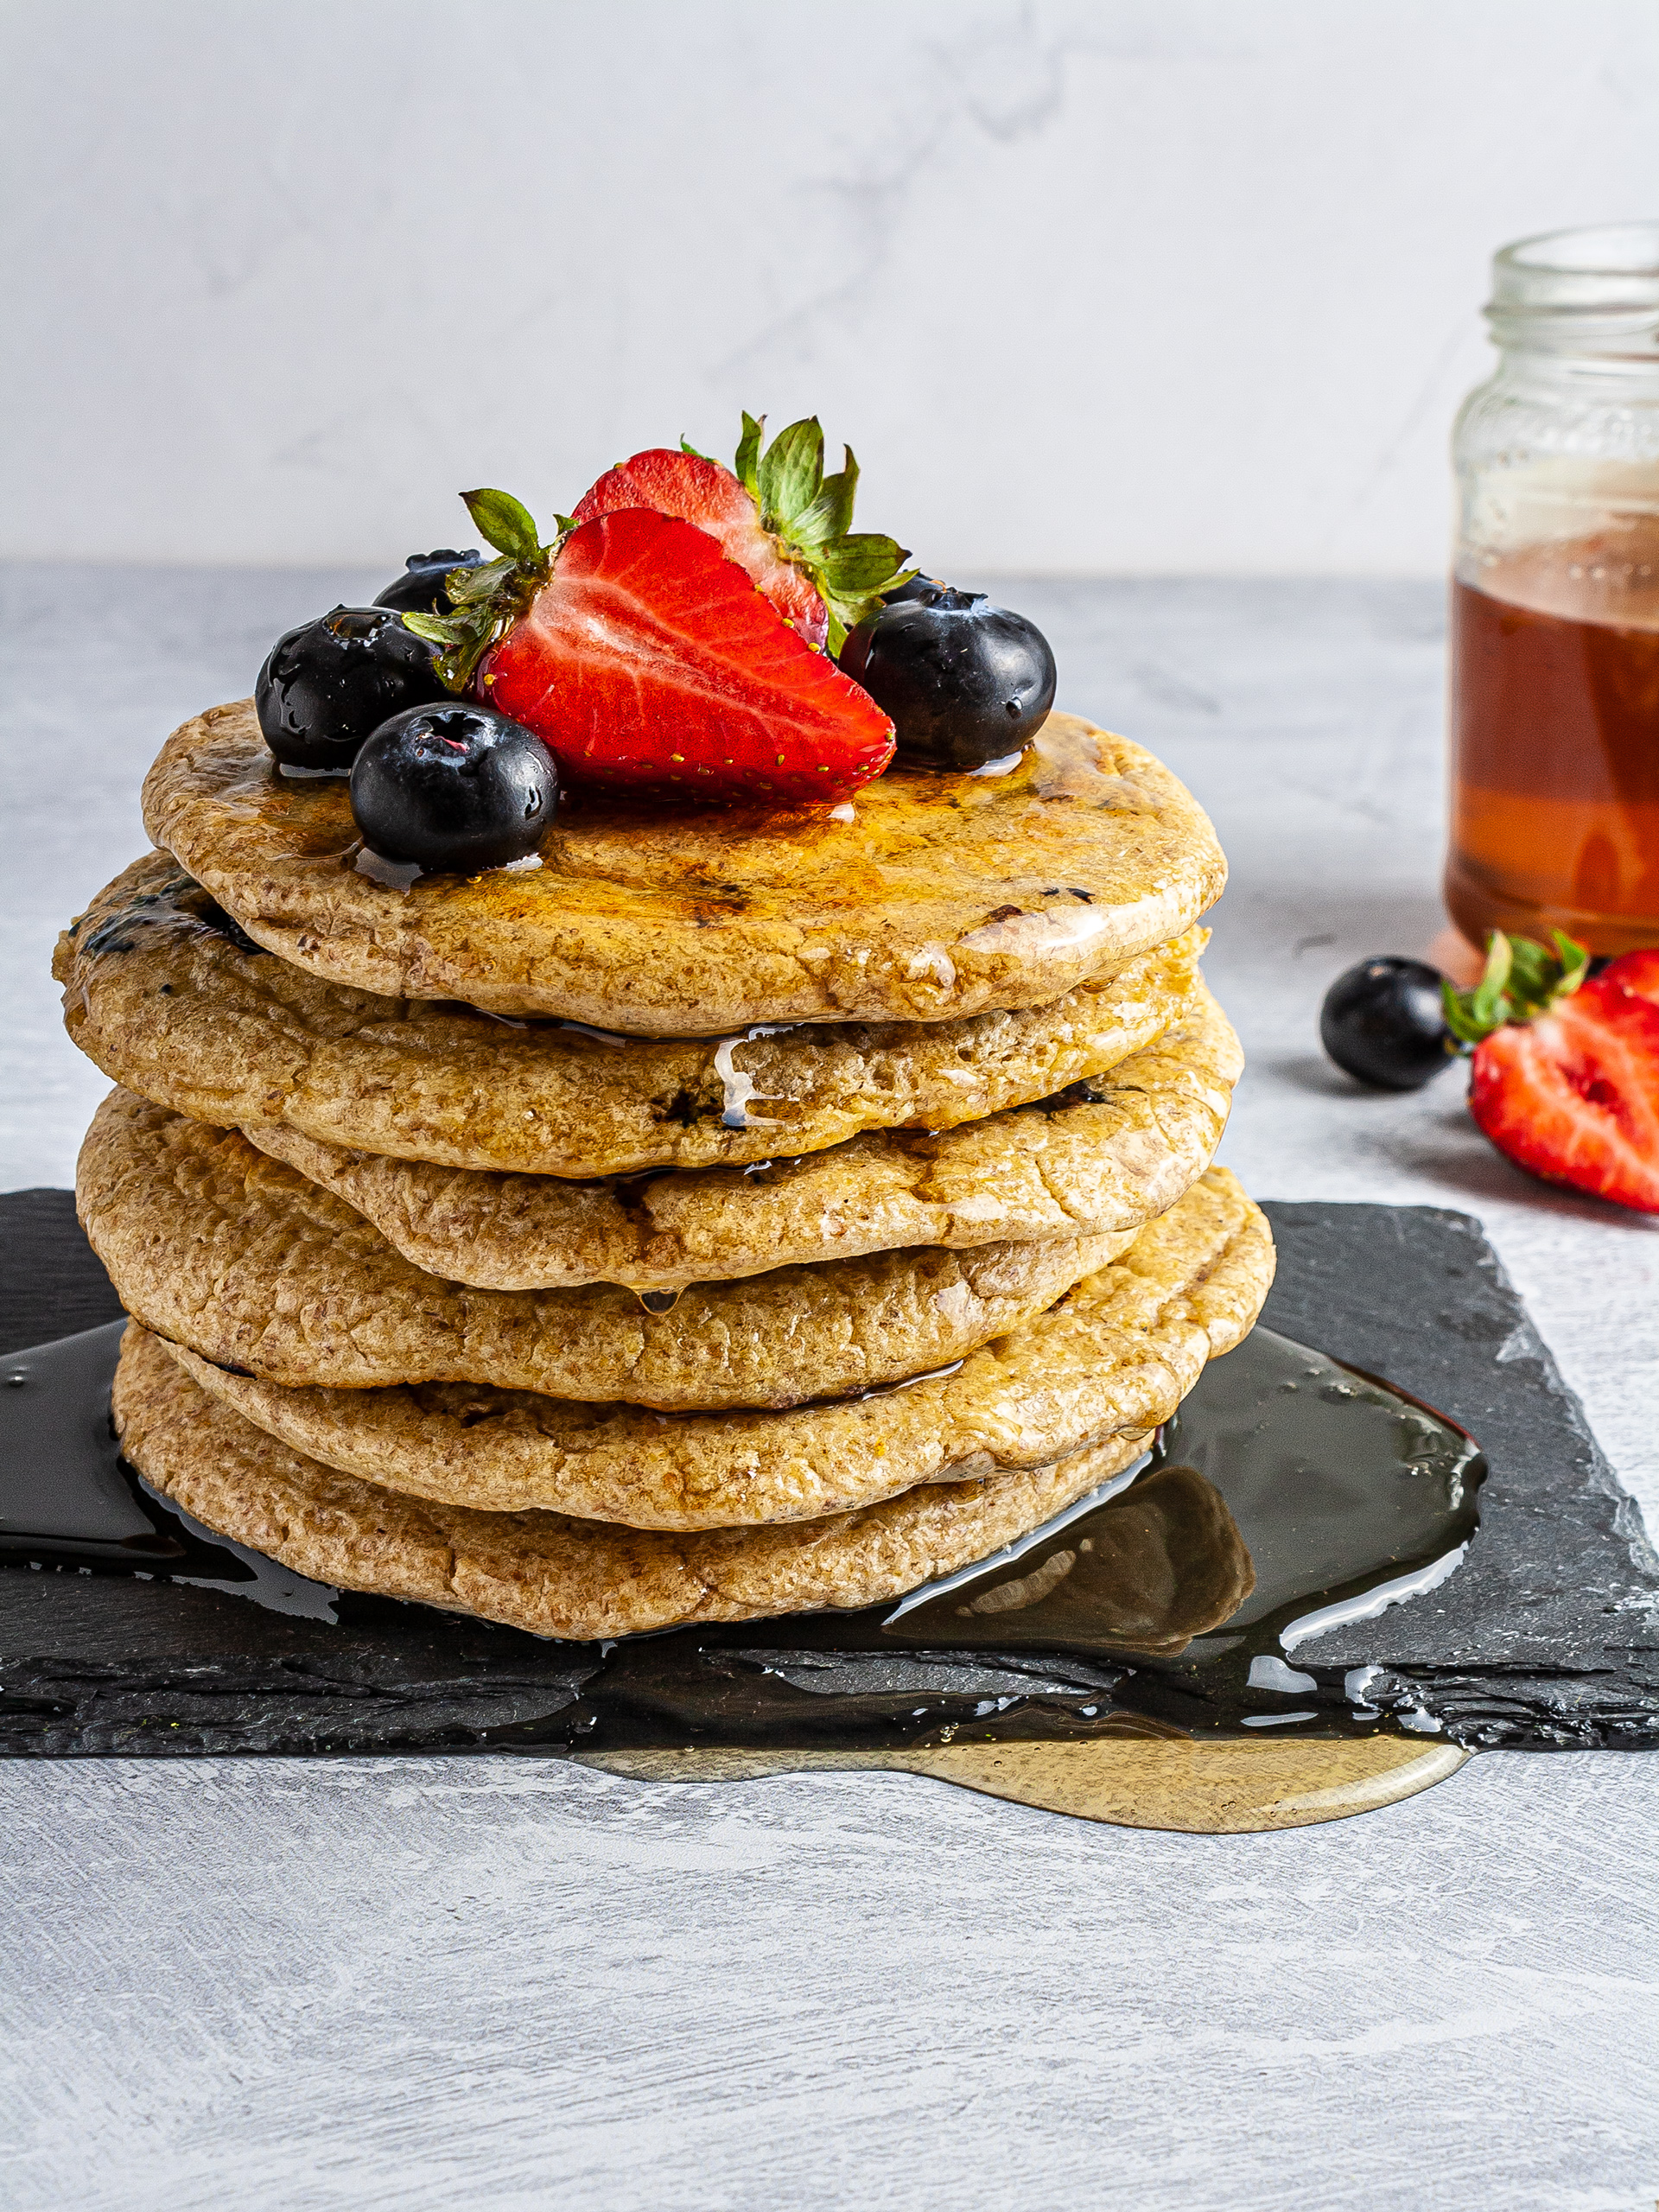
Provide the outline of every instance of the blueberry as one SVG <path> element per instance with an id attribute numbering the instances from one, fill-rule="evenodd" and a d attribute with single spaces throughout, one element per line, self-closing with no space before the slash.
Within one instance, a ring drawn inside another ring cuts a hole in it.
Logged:
<path id="1" fill-rule="evenodd" d="M 1024 617 L 992 605 L 983 594 L 961 592 L 928 580 L 916 579 L 871 620 L 849 634 L 839 664 L 893 718 L 899 765 L 943 771 L 967 771 L 1018 753 L 1027 745 L 1052 705 L 1056 684 L 1054 657 L 1041 632 Z"/>
<path id="2" fill-rule="evenodd" d="M 361 749 L 351 774 L 352 811 L 367 847 L 385 859 L 435 871 L 465 873 L 499 867 L 532 855 L 555 817 L 559 796 L 554 761 L 545 745 L 528 728 L 489 709 L 456 699 L 441 705 L 411 708 L 382 722 Z"/>
<path id="3" fill-rule="evenodd" d="M 444 586 L 445 576 L 455 569 L 478 567 L 482 557 L 478 550 L 437 549 L 430 552 L 413 554 L 406 558 L 406 572 L 376 594 L 373 605 L 399 612 L 444 614 L 453 612 L 453 603 Z"/>
<path id="4" fill-rule="evenodd" d="M 280 761 L 304 767 L 348 770 L 363 741 L 387 717 L 404 709 L 448 696 L 435 666 L 433 648 L 405 628 L 396 613 L 377 607 L 356 610 L 337 606 L 330 613 L 288 632 L 272 649 L 259 673 L 254 692 L 259 723 L 266 744 Z"/>
<path id="5" fill-rule="evenodd" d="M 1400 1091 L 1419 1089 L 1449 1065 L 1456 1046 L 1443 1019 L 1440 973 L 1421 960 L 1379 956 L 1362 962 L 1338 976 L 1325 995 L 1320 1013 L 1320 1037 L 1326 1053 L 1345 1071 L 1369 1086 Z"/>
<path id="6" fill-rule="evenodd" d="M 918 574 L 893 591 L 883 594 L 883 606 L 890 607 L 918 601 L 931 603 L 950 592 L 950 588 L 938 580 Z"/>

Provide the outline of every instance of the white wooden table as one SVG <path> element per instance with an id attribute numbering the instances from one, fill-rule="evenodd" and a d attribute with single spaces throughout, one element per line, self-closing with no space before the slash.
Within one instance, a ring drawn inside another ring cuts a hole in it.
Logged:
<path id="1" fill-rule="evenodd" d="M 900 1776 L 823 1776 L 725 1786 L 635 1784 L 552 1763 L 475 1758 L 0 1765 L 7 1929 L 0 1990 L 0 2202 L 88 2212 L 556 2206 L 568 2212 L 744 2212 L 885 2205 L 935 2212 L 1649 2212 L 1659 2200 L 1659 1758 L 1491 1754 L 1411 1802 L 1346 1823 L 1258 1837 L 1192 1838 L 1093 1827 Z M 1234 868 L 1208 967 L 1252 1058 L 1223 1154 L 1260 1196 L 1434 1202 L 1482 1217 L 1625 1480 L 1659 1527 L 1659 1226 L 1540 1190 L 1491 1154 L 1463 1116 L 1455 1075 L 1414 1099 L 1360 1097 L 1320 1059 L 1313 1024 L 1325 982 L 1364 952 L 1422 950 L 1439 926 L 1440 632 L 1439 594 L 1416 584 L 1008 584 L 1057 645 L 1062 702 L 1152 744 L 1210 805 Z M 0 1169 L 8 1185 L 65 1182 L 102 1080 L 62 1040 L 45 961 L 60 923 L 140 847 L 137 781 L 165 730 L 206 702 L 243 694 L 277 630 L 365 587 L 361 575 L 86 570 L 5 580 L 5 866 L 0 880 Z"/>

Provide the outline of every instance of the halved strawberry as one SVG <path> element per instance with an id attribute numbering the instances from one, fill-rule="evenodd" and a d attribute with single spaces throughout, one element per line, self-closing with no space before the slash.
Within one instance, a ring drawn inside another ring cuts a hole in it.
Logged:
<path id="1" fill-rule="evenodd" d="M 575 528 L 563 542 L 546 581 L 482 663 L 480 689 L 493 706 L 542 735 L 569 778 L 695 800 L 838 801 L 882 771 L 893 753 L 893 722 L 867 694 L 791 629 L 713 537 L 689 522 L 642 508 L 610 512 Z"/>
<path id="2" fill-rule="evenodd" d="M 1587 981 L 1588 950 L 1556 931 L 1556 951 L 1495 931 L 1483 981 L 1470 993 L 1446 992 L 1447 1023 L 1473 1049 L 1470 1108 L 1478 1126 L 1503 1153 L 1531 1173 L 1638 1211 L 1659 1213 L 1659 950 L 1627 954 Z"/>
<path id="3" fill-rule="evenodd" d="M 728 559 L 741 566 L 781 615 L 810 645 L 823 648 L 828 635 L 828 612 L 808 572 L 784 556 L 772 534 L 762 527 L 757 502 L 731 470 L 702 455 L 660 448 L 642 452 L 607 471 L 576 505 L 573 519 L 581 524 L 618 511 L 647 509 L 690 522 L 715 539 Z"/>
<path id="4" fill-rule="evenodd" d="M 849 531 L 859 470 L 850 448 L 845 448 L 842 471 L 823 476 L 823 435 L 816 417 L 792 423 L 763 449 L 764 419 L 745 415 L 734 472 L 687 448 L 647 449 L 608 470 L 577 505 L 573 518 L 580 524 L 614 512 L 644 507 L 688 521 L 710 534 L 808 643 L 837 653 L 848 631 L 872 613 L 881 594 L 905 582 L 904 552 L 889 537 Z"/>

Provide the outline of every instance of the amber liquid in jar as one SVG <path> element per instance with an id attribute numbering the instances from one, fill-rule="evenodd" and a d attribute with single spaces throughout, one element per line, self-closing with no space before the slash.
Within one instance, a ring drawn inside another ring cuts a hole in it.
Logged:
<path id="1" fill-rule="evenodd" d="M 1659 944 L 1659 524 L 1622 528 L 1485 560 L 1478 569 L 1478 582 L 1454 580 L 1452 616 L 1452 790 L 1446 903 L 1462 933 L 1480 946 L 1492 927 L 1538 938 L 1559 925 L 1602 954 Z"/>

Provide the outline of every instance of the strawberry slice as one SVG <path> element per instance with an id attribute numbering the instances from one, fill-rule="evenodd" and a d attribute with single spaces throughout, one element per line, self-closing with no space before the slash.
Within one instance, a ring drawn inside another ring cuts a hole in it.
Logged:
<path id="1" fill-rule="evenodd" d="M 1469 1106 L 1478 1126 L 1505 1155 L 1532 1173 L 1640 1211 L 1659 1213 L 1659 950 L 1626 954 L 1587 981 L 1588 950 L 1556 931 L 1556 951 L 1495 931 L 1485 976 L 1473 992 L 1446 994 L 1447 1022 L 1465 1042 L 1474 1044 Z"/>
<path id="2" fill-rule="evenodd" d="M 640 507 L 607 512 L 575 528 L 563 541 L 544 582 L 482 660 L 479 689 L 493 706 L 539 734 L 569 778 L 683 799 L 836 803 L 880 772 L 893 754 L 893 722 L 868 696 L 785 623 L 742 568 L 724 556 L 717 540 L 690 522 Z"/>
<path id="3" fill-rule="evenodd" d="M 664 448 L 643 451 L 605 473 L 576 505 L 573 518 L 580 524 L 620 511 L 646 509 L 691 523 L 717 541 L 727 558 L 746 570 L 757 588 L 809 645 L 822 648 L 827 640 L 829 616 L 824 601 L 805 569 L 785 557 L 774 537 L 762 526 L 758 502 L 731 470 L 702 455 Z"/>

